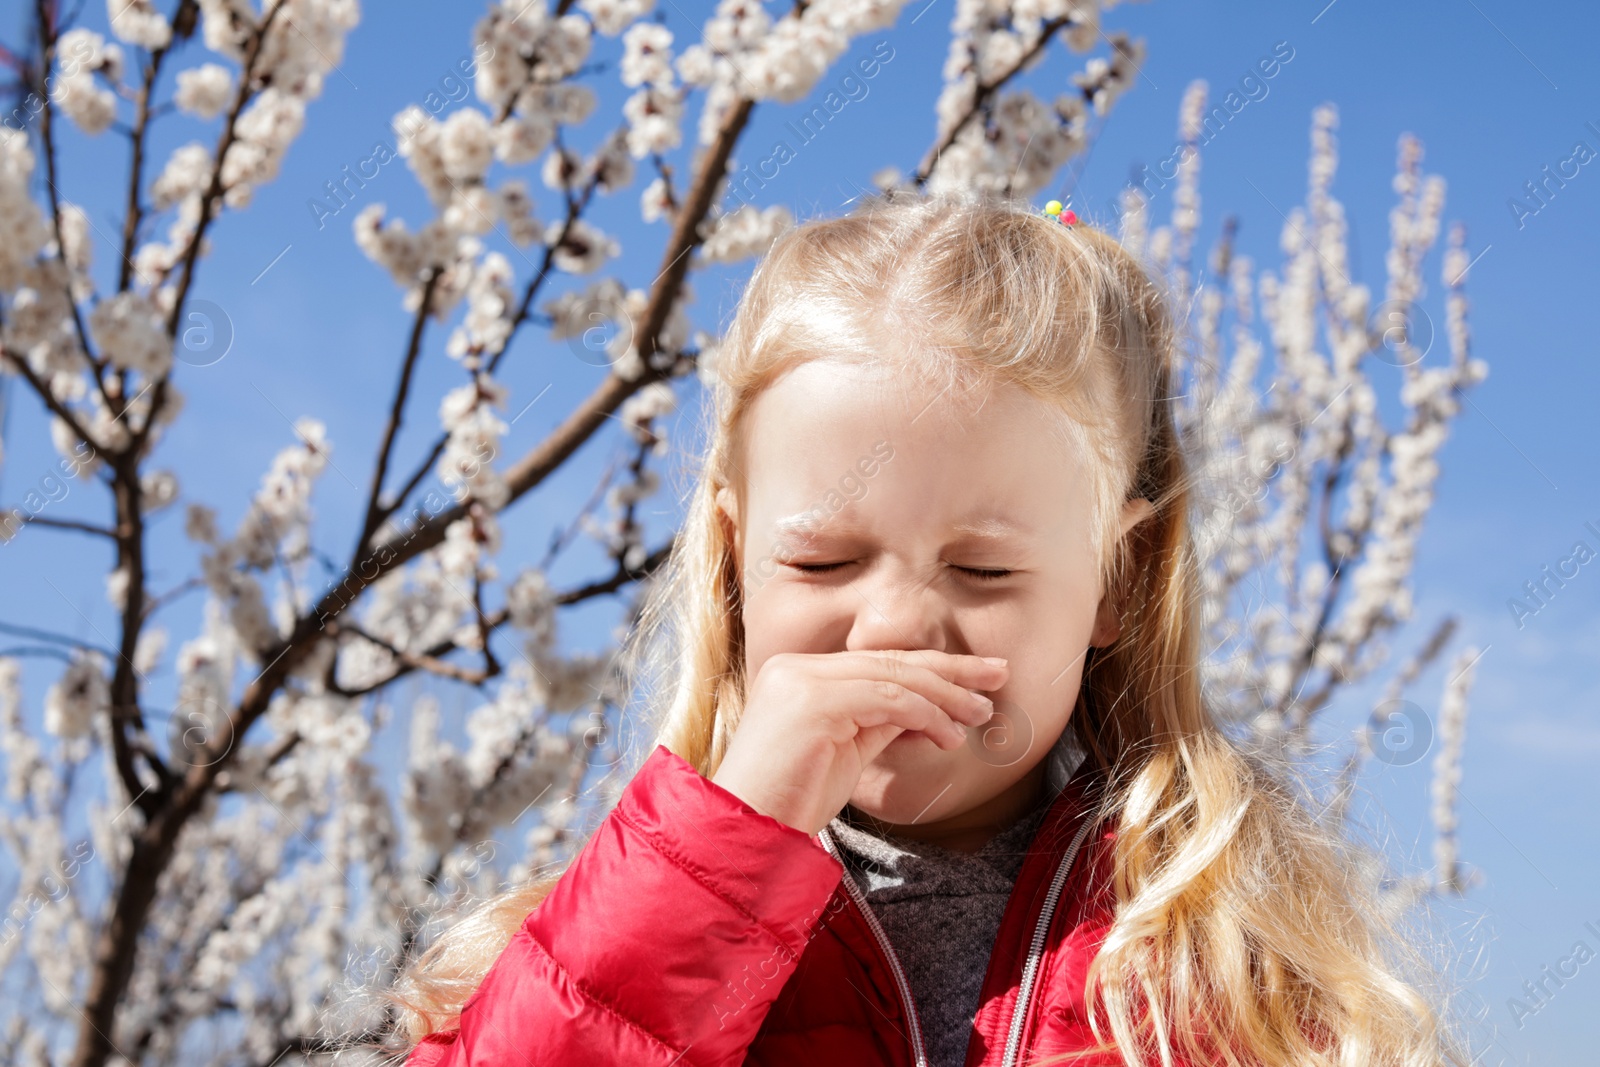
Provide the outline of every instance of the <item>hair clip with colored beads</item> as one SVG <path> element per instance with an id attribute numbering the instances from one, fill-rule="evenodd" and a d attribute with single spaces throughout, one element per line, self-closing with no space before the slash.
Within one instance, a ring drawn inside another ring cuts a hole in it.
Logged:
<path id="1" fill-rule="evenodd" d="M 1059 222 L 1069 227 L 1079 220 L 1075 212 L 1058 200 L 1050 200 L 1043 209 L 1045 214 L 1054 218 Z M 1070 205 L 1070 196 L 1066 204 Z"/>

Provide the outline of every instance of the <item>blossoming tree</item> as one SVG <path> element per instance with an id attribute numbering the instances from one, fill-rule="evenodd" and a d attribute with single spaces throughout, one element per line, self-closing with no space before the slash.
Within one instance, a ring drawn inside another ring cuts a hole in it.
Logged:
<path id="1" fill-rule="evenodd" d="M 172 354 L 210 244 L 278 170 L 359 19 L 356 0 L 107 0 L 108 37 L 49 0 L 32 0 L 35 54 L 19 60 L 18 122 L 0 127 L 0 372 L 46 416 L 63 471 L 104 491 L 104 521 L 66 519 L 21 500 L 0 513 L 0 537 L 31 527 L 99 538 L 115 555 L 106 590 L 119 622 L 110 648 L 34 628 L 14 604 L 2 625 L 22 642 L 0 654 L 0 744 L 7 772 L 1 839 L 18 873 L 0 933 L 0 973 L 27 986 L 8 1002 L 0 1059 L 22 1063 L 292 1063 L 375 1040 L 386 1023 L 351 991 L 386 984 L 439 920 L 473 895 L 560 858 L 608 793 L 591 787 L 630 755 L 616 720 L 628 694 L 614 656 L 562 653 L 557 624 L 563 610 L 621 590 L 637 596 L 672 545 L 648 543 L 638 507 L 657 490 L 668 416 L 691 385 L 714 374 L 717 342 L 689 314 L 694 272 L 757 257 L 793 219 L 783 206 L 719 208 L 754 109 L 805 102 L 859 36 L 897 27 L 899 0 L 802 0 L 780 14 L 750 0 L 724 0 L 701 27 L 654 16 L 651 0 L 500 0 L 475 27 L 475 98 L 438 117 L 413 107 L 395 118 L 399 149 L 436 211 L 415 230 L 370 205 L 354 220 L 354 240 L 395 281 L 409 325 L 365 493 L 355 502 L 358 539 L 332 584 L 312 578 L 321 549 L 309 505 L 332 448 L 323 425 L 307 412 L 231 532 L 180 487 L 183 458 L 161 442 L 182 409 L 184 373 Z M 1382 680 L 1380 710 L 1358 730 L 1327 817 L 1337 819 L 1363 759 L 1387 755 L 1401 694 L 1449 641 L 1448 620 L 1395 668 L 1385 658 L 1412 614 L 1408 577 L 1458 395 L 1484 375 L 1467 350 L 1465 236 L 1455 228 L 1442 261 L 1449 356 L 1424 363 L 1424 260 L 1438 239 L 1444 183 L 1421 173 L 1419 145 L 1402 140 L 1383 300 L 1349 277 L 1342 207 L 1333 197 L 1335 112 L 1316 112 L 1308 199 L 1286 217 L 1281 269 L 1259 269 L 1234 249 L 1230 224 L 1205 264 L 1196 263 L 1204 86 L 1191 87 L 1180 118 L 1186 150 L 1168 224 L 1155 227 L 1142 193 L 1123 194 L 1121 238 L 1165 276 L 1193 324 L 1184 352 L 1184 427 L 1208 501 L 1196 528 L 1208 570 L 1209 673 L 1219 713 L 1245 743 L 1292 759 L 1309 759 L 1310 724 L 1357 682 Z M 881 161 L 880 187 L 980 187 L 1027 198 L 1051 190 L 1137 75 L 1144 44 L 1103 28 L 1095 1 L 958 2 L 927 154 L 905 173 Z M 502 561 L 500 516 L 529 498 L 612 419 L 629 452 L 573 527 L 602 541 L 613 570 L 557 589 L 546 559 Z M 503 365 L 542 342 L 586 346 L 594 390 L 534 448 L 507 456 Z M 1462 652 L 1435 719 L 1437 868 L 1397 883 L 1396 904 L 1468 883 L 1454 851 L 1454 785 L 1473 653 Z M 62 123 L 94 136 L 117 125 L 132 144 L 120 233 L 106 237 L 66 192 L 87 179 L 60 172 Z M 643 289 L 603 273 L 619 244 L 587 217 L 595 198 L 638 186 L 642 222 L 661 225 L 660 273 Z M 427 338 L 443 329 L 462 384 L 442 396 L 421 464 L 401 470 L 396 456 Z M 408 707 L 410 762 L 394 777 L 370 757 L 396 682 L 423 677 L 433 687 Z M 181 504 L 194 577 L 157 590 L 150 565 L 154 513 Z M 1090 58 L 1050 103 L 1020 85 L 1056 42 Z M 613 55 L 628 98 L 609 133 L 595 134 L 592 55 Z M 490 694 L 467 719 L 465 751 L 439 740 L 438 688 L 453 684 Z M 214 120 L 219 135 L 149 158 L 153 123 Z M 203 622 L 169 657 L 166 619 L 187 589 L 205 591 Z M 170 715 L 155 717 L 147 677 L 166 660 L 178 678 Z M 1388 429 L 1377 401 L 1394 379 L 1404 422 Z M 65 665 L 24 687 L 23 655 Z M 110 272 L 91 271 L 92 236 L 109 245 Z"/>

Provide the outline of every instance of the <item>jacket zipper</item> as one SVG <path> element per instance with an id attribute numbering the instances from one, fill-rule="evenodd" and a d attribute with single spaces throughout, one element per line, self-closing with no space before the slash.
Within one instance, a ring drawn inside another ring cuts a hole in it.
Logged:
<path id="1" fill-rule="evenodd" d="M 1036 924 L 1023 971 L 1019 993 L 1013 1008 L 1001 1067 L 1015 1067 L 1020 1049 L 1023 1029 L 1042 958 L 1044 944 L 1052 918 L 1071 866 L 1094 821 L 1093 817 L 1086 817 L 1059 864 L 1050 884 L 1042 911 Z"/>
<path id="2" fill-rule="evenodd" d="M 826 850 L 846 867 L 843 880 L 847 892 L 865 918 L 870 929 L 885 953 L 911 1029 L 911 1043 L 916 1067 L 928 1067 L 918 1018 L 907 979 L 887 936 L 836 847 L 825 827 L 817 835 Z"/>

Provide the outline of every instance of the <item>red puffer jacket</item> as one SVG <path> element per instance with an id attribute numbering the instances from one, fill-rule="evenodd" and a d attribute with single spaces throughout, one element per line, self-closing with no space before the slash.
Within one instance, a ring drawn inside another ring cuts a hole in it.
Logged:
<path id="1" fill-rule="evenodd" d="M 412 1051 L 404 1067 L 633 1065 L 663 1067 L 925 1066 L 923 1044 L 908 983 L 875 917 L 840 863 L 826 828 L 815 839 L 751 808 L 664 747 L 658 745 L 549 896 L 530 913 L 462 1010 L 459 1029 L 431 1035 Z M 1082 768 L 1056 797 L 1019 872 L 990 958 L 964 1067 L 1008 1067 L 1094 1046 L 1083 1005 L 1083 978 L 1112 918 L 1107 850 L 1115 832 L 1086 818 L 1097 776 Z M 1115 1054 L 1075 1061 L 1082 1067 L 1121 1064 Z"/>

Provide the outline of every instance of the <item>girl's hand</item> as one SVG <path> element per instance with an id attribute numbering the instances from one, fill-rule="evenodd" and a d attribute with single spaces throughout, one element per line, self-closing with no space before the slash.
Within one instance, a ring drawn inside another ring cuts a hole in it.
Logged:
<path id="1" fill-rule="evenodd" d="M 868 764 L 902 731 L 921 731 L 944 750 L 967 743 L 966 726 L 986 723 L 995 713 L 991 700 L 973 690 L 997 690 L 1009 675 L 1007 661 L 927 649 L 861 651 L 819 654 L 781 653 L 768 657 L 750 684 L 743 715 L 726 752 L 711 780 L 757 810 L 812 836 L 844 807 Z"/>

